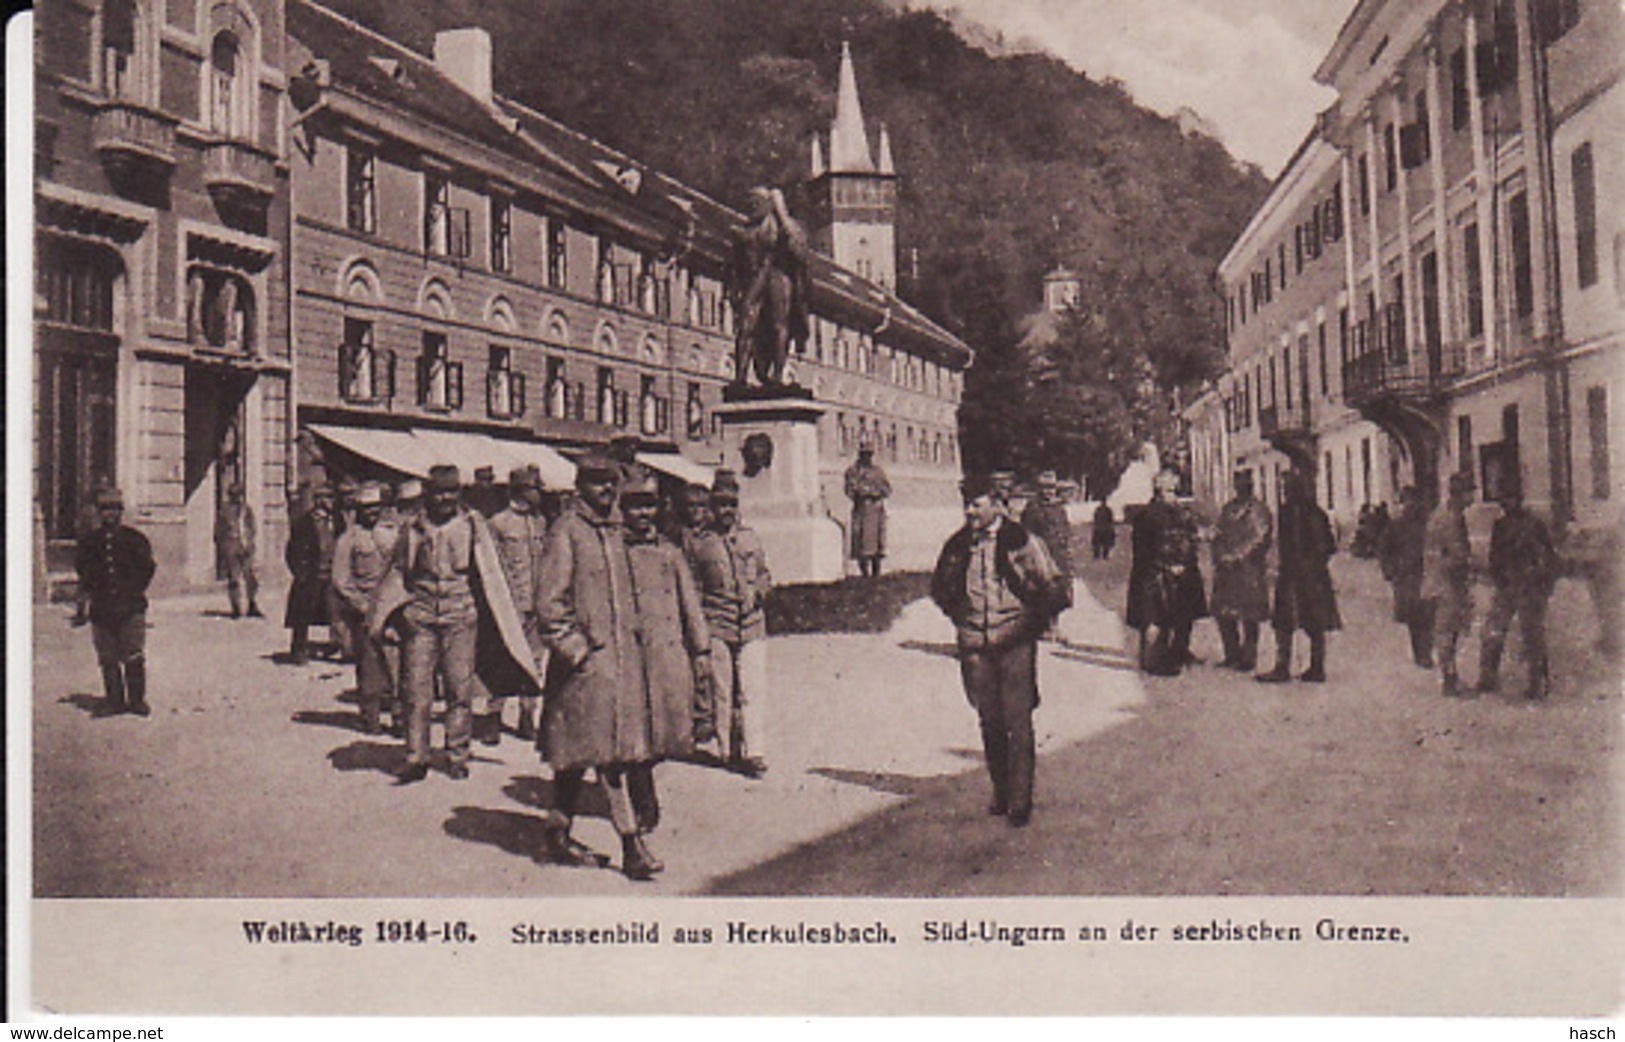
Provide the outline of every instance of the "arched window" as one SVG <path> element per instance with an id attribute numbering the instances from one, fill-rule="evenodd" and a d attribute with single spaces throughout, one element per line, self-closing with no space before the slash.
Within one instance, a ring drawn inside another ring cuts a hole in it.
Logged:
<path id="1" fill-rule="evenodd" d="M 250 116 L 252 100 L 252 92 L 247 74 L 248 63 L 237 35 L 228 29 L 216 33 L 211 45 L 208 70 L 209 80 L 209 128 L 220 136 L 235 139 L 245 139 L 251 136 Z"/>

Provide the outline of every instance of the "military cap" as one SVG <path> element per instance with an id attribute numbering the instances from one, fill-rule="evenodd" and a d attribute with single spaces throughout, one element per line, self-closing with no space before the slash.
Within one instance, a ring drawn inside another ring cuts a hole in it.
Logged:
<path id="1" fill-rule="evenodd" d="M 649 503 L 658 499 L 658 483 L 653 474 L 645 470 L 640 469 L 629 476 L 621 487 L 621 499 L 624 504 Z"/>
<path id="2" fill-rule="evenodd" d="M 1476 481 L 1471 471 L 1458 471 L 1450 475 L 1448 482 L 1449 492 L 1473 492 L 1476 488 Z"/>
<path id="3" fill-rule="evenodd" d="M 495 477 L 494 467 L 490 465 L 481 465 L 474 470 L 473 474 L 473 478 L 476 483 L 494 483 Z"/>
<path id="4" fill-rule="evenodd" d="M 313 499 L 325 498 L 330 499 L 334 497 L 334 491 L 333 487 L 325 483 L 315 486 L 311 493 Z"/>
<path id="5" fill-rule="evenodd" d="M 710 495 L 711 500 L 717 500 L 737 502 L 739 498 L 739 485 L 736 473 L 732 470 L 724 468 L 716 471 L 714 475 Z"/>
<path id="6" fill-rule="evenodd" d="M 396 502 L 409 502 L 421 499 L 423 495 L 423 484 L 419 479 L 409 478 L 399 485 L 396 494 Z"/>
<path id="7" fill-rule="evenodd" d="M 578 480 L 589 477 L 604 478 L 615 478 L 619 476 L 620 469 L 616 462 L 601 450 L 593 449 L 580 456 L 576 462 Z"/>
<path id="8" fill-rule="evenodd" d="M 461 481 L 459 468 L 452 464 L 436 464 L 430 468 L 427 487 L 429 491 L 449 491 L 454 492 L 460 489 Z"/>
<path id="9" fill-rule="evenodd" d="M 124 506 L 124 499 L 122 491 L 116 487 L 106 486 L 97 491 L 95 500 L 97 507 Z"/>
<path id="10" fill-rule="evenodd" d="M 375 482 L 369 481 L 362 484 L 355 492 L 354 501 L 357 506 L 366 506 L 383 505 L 383 492 L 381 486 Z"/>
<path id="11" fill-rule="evenodd" d="M 992 473 L 979 471 L 968 473 L 964 476 L 960 484 L 961 496 L 967 503 L 983 496 L 997 496 L 997 487 Z"/>
<path id="12" fill-rule="evenodd" d="M 535 467 L 527 466 L 522 466 L 511 469 L 508 482 L 511 490 L 521 490 L 539 487 L 539 475 Z"/>
<path id="13" fill-rule="evenodd" d="M 1054 486 L 1058 484 L 1058 474 L 1053 470 L 1047 469 L 1039 473 L 1036 478 L 1037 484 L 1041 486 Z"/>

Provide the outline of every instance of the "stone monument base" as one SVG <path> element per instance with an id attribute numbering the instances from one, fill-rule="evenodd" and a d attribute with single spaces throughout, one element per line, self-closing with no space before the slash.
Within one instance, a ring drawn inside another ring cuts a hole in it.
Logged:
<path id="1" fill-rule="evenodd" d="M 807 397 L 770 397 L 751 395 L 749 400 L 725 402 L 714 409 L 723 429 L 723 465 L 736 471 L 739 478 L 741 519 L 760 535 L 775 583 L 830 582 L 843 576 L 843 551 L 840 527 L 827 515 L 821 492 L 817 422 L 826 408 Z M 772 446 L 767 459 L 763 446 Z"/>

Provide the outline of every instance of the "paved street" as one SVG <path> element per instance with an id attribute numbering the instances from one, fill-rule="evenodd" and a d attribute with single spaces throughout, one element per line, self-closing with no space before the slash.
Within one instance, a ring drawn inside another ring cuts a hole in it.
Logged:
<path id="1" fill-rule="evenodd" d="M 211 600 L 161 602 L 152 613 L 153 718 L 93 718 L 100 691 L 87 632 L 69 629 L 62 607 L 35 609 L 35 890 L 42 896 L 505 896 L 667 893 L 934 895 L 971 894 L 1597 894 L 1614 892 L 1619 686 L 1588 646 L 1595 629 L 1581 588 L 1565 582 L 1552 612 L 1557 685 L 1551 702 L 1533 707 L 1510 695 L 1454 703 L 1437 697 L 1434 678 L 1408 665 L 1373 564 L 1339 558 L 1336 574 L 1351 628 L 1333 637 L 1330 684 L 1268 688 L 1204 665 L 1175 680 L 1148 680 L 1128 669 L 1117 609 L 1126 561 L 1090 567 L 1088 596 L 1064 620 L 1065 645 L 1047 645 L 1041 666 L 1039 799 L 1033 826 L 1019 832 L 988 816 L 974 719 L 959 686 L 948 623 L 927 603 L 912 604 L 887 634 L 774 638 L 771 772 L 759 782 L 691 763 L 659 769 L 666 821 L 650 843 L 669 865 L 658 883 L 632 885 L 613 870 L 562 869 L 536 861 L 550 791 L 534 751 L 510 736 L 497 748 L 478 747 L 473 778 L 397 788 L 390 774 L 404 761 L 398 743 L 358 732 L 347 667 L 277 663 L 286 635 L 275 621 L 229 621 Z M 618 859 L 613 832 L 599 807 L 577 826 L 578 839 Z M 1217 635 L 1202 626 L 1196 651 L 1214 661 Z"/>

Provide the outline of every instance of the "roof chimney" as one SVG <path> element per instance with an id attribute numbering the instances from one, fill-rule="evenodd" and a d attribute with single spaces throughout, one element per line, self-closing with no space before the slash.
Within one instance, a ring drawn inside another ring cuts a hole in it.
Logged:
<path id="1" fill-rule="evenodd" d="M 486 106 L 491 106 L 493 102 L 491 63 L 492 48 L 489 33 L 482 27 L 469 27 L 438 32 L 435 39 L 434 61 L 439 71 Z"/>

